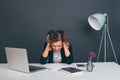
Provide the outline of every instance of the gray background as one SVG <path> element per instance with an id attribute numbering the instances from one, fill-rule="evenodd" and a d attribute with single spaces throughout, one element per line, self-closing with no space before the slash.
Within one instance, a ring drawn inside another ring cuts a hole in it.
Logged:
<path id="1" fill-rule="evenodd" d="M 94 51 L 97 55 L 100 42 L 102 30 L 98 31 L 96 31 L 92 28 L 90 26 L 88 22 L 88 16 L 89 16 L 95 13 L 107 13 L 109 16 L 109 24 L 110 32 L 113 43 L 115 50 L 119 62 L 120 64 L 120 36 L 119 38 L 120 31 L 119 33 L 120 25 L 120 1 L 118 0 L 0 0 L 0 63 L 6 62 L 6 59 L 4 47 L 8 46 L 13 47 L 17 47 L 26 48 L 28 52 L 29 63 L 30 62 L 38 62 L 39 64 L 39 61 L 43 46 L 43 44 L 46 40 L 46 36 L 48 31 L 55 28 L 64 30 L 67 33 L 72 44 L 74 56 L 74 62 L 86 62 L 88 59 L 88 54 L 90 51 Z M 115 61 L 113 55 L 110 45 L 108 44 L 107 56 L 107 60 L 110 61 Z M 103 61 L 103 49 L 102 49 L 100 57 L 100 61 Z M 92 60 L 96 62 L 96 58 Z"/>

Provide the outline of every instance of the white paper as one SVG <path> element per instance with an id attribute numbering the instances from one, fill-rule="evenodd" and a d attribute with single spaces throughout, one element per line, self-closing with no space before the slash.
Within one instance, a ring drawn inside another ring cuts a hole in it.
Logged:
<path id="1" fill-rule="evenodd" d="M 44 65 L 42 66 L 44 66 L 51 70 L 56 71 L 60 70 L 61 68 L 70 66 L 70 65 L 62 63 L 48 63 Z"/>

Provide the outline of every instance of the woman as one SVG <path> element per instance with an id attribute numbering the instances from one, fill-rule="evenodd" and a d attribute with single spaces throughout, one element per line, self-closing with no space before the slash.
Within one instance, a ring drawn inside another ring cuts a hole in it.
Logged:
<path id="1" fill-rule="evenodd" d="M 47 38 L 47 42 L 44 47 L 40 60 L 41 64 L 50 63 L 64 63 L 71 64 L 73 61 L 72 47 L 69 40 L 68 40 L 67 36 L 65 32 L 61 30 L 50 30 L 48 33 Z"/>

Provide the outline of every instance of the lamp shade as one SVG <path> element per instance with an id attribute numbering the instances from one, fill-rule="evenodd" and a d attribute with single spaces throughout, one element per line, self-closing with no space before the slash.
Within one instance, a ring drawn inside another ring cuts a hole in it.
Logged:
<path id="1" fill-rule="evenodd" d="M 94 14 L 88 17 L 88 21 L 91 27 L 96 30 L 101 30 L 101 29 L 105 23 L 106 15 L 105 14 L 97 13 L 95 14 Z"/>

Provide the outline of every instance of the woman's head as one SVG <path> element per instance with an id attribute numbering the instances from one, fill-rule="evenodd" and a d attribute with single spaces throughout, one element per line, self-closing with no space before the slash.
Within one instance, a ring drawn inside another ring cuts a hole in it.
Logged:
<path id="1" fill-rule="evenodd" d="M 47 38 L 50 43 L 51 47 L 54 51 L 60 51 L 63 45 L 61 44 L 64 42 L 69 42 L 67 36 L 65 32 L 61 30 L 50 30 L 48 33 Z"/>

